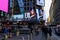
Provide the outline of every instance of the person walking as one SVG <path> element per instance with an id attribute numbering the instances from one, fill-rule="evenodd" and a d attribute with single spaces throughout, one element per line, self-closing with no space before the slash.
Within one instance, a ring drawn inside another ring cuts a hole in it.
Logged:
<path id="1" fill-rule="evenodd" d="M 7 40 L 8 38 L 7 31 L 8 33 L 8 28 L 6 24 L 4 24 L 3 32 L 4 36 L 4 40 Z"/>
<path id="2" fill-rule="evenodd" d="M 43 40 L 47 40 L 48 29 L 47 26 L 44 26 L 40 29 L 42 29 L 42 36 Z"/>
<path id="3" fill-rule="evenodd" d="M 50 40 L 52 40 L 52 29 L 50 27 L 48 30 Z"/>

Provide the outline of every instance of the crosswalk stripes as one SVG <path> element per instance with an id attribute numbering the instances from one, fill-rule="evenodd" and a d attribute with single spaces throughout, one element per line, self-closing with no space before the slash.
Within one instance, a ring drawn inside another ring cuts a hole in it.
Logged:
<path id="1" fill-rule="evenodd" d="M 35 36 L 37 35 L 32 35 L 32 39 L 31 38 L 31 34 L 20 34 L 20 35 L 16 37 L 17 36 L 12 36 L 14 37 L 7 39 L 9 40 L 44 40 L 44 36 L 42 36 L 42 30 L 41 32 L 40 30 L 39 35 Z M 57 34 L 52 33 L 52 40 L 60 40 L 59 36 L 55 35 Z M 48 34 L 47 40 L 49 40 L 49 36 Z M 2 38 L 1 34 L 0 36 L 0 40 Z"/>
<path id="2" fill-rule="evenodd" d="M 11 39 L 16 40 L 33 40 L 31 38 L 31 34 L 27 35 L 29 34 L 21 34 L 17 37 L 11 37 L 13 38 L 8 40 L 13 40 Z"/>

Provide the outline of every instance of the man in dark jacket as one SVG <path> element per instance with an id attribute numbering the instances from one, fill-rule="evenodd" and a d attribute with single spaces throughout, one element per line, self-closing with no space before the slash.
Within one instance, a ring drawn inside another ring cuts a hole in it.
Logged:
<path id="1" fill-rule="evenodd" d="M 50 40 L 52 40 L 52 29 L 50 27 L 48 30 Z"/>
<path id="2" fill-rule="evenodd" d="M 44 38 L 42 39 L 47 40 L 47 38 L 48 28 L 45 26 L 43 26 L 42 29 L 42 35 Z"/>

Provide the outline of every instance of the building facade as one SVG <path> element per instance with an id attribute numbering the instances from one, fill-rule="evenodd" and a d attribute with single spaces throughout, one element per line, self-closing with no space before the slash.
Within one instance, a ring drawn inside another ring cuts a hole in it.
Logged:
<path id="1" fill-rule="evenodd" d="M 55 0 L 54 7 L 54 20 L 56 24 L 60 24 L 60 0 Z"/>
<path id="2" fill-rule="evenodd" d="M 56 0 L 52 0 L 51 6 L 49 11 L 50 19 L 50 20 L 51 25 L 54 21 L 54 1 Z"/>
<path id="3" fill-rule="evenodd" d="M 50 9 L 50 13 L 51 21 L 52 23 L 54 20 L 54 23 L 59 24 L 60 24 L 60 0 L 52 0 L 52 4 Z"/>
<path id="4" fill-rule="evenodd" d="M 30 7 L 34 8 L 35 6 L 36 0 L 30 0 L 32 1 L 26 0 L 16 0 L 12 1 L 14 0 L 9 0 L 9 13 L 12 14 L 12 8 L 13 10 L 13 15 L 17 15 L 23 13 L 24 12 L 28 12 L 30 9 Z M 32 5 L 31 6 L 31 4 L 32 4 Z"/>

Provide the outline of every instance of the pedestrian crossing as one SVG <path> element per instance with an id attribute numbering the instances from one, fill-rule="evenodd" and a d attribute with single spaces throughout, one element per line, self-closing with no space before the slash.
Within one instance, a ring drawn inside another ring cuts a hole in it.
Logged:
<path id="1" fill-rule="evenodd" d="M 7 39 L 10 40 L 45 40 L 43 35 L 42 34 L 42 30 L 41 32 L 40 30 L 39 35 L 35 35 L 27 34 L 21 34 L 18 36 L 13 36 L 10 38 Z M 52 40 L 60 40 L 59 36 L 58 36 L 53 33 L 52 34 Z M 2 40 L 3 39 L 3 35 L 0 34 L 0 40 Z M 47 40 L 51 40 L 50 39 L 48 34 Z"/>
<path id="2" fill-rule="evenodd" d="M 30 40 L 30 35 L 26 34 L 20 34 L 20 35 L 16 37 L 15 35 L 14 37 L 7 39 L 10 40 Z M 28 39 L 28 37 L 29 37 L 29 38 Z"/>

